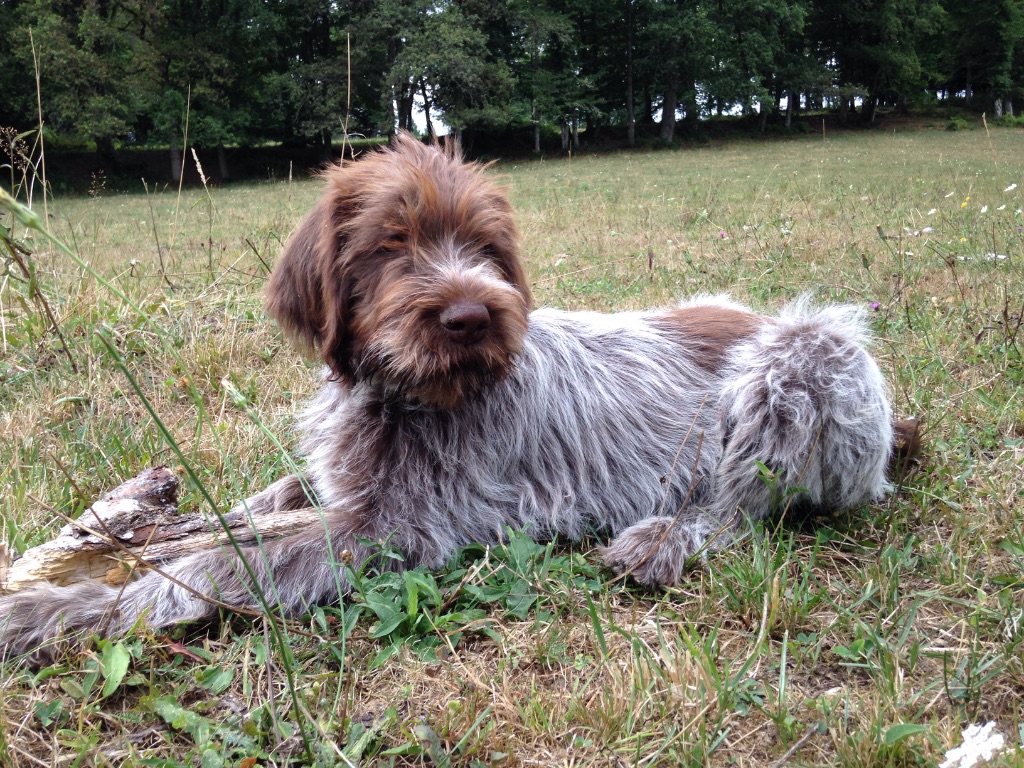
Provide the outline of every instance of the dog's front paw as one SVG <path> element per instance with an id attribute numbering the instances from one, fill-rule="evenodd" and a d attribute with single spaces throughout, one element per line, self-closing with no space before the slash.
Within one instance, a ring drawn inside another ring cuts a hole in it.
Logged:
<path id="1" fill-rule="evenodd" d="M 679 583 L 685 568 L 687 558 L 694 554 L 700 547 L 694 540 L 695 531 L 682 520 L 666 517 L 651 517 L 628 528 L 615 538 L 608 547 L 602 548 L 601 554 L 606 564 L 617 573 L 631 575 L 636 581 L 651 587 L 673 586 Z"/>

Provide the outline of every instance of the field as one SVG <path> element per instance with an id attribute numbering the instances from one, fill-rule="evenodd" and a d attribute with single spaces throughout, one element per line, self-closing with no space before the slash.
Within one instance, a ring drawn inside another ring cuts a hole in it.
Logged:
<path id="1" fill-rule="evenodd" d="M 599 540 L 541 546 L 515 536 L 503 550 L 470 549 L 441 573 L 364 578 L 352 603 L 288 623 L 243 620 L 93 642 L 42 671 L 0 667 L 0 762 L 12 765 L 124 765 L 753 766 L 922 766 L 938 764 L 969 724 L 993 721 L 1008 745 L 995 764 L 1024 767 L 1024 217 L 1024 133 L 980 128 L 952 133 L 924 130 L 851 134 L 499 165 L 518 217 L 537 304 L 600 311 L 666 305 L 692 293 L 722 293 L 767 310 L 803 294 L 867 306 L 898 412 L 923 419 L 926 448 L 889 501 L 802 526 L 771 524 L 693 569 L 679 588 L 649 593 L 602 570 L 592 550 Z M 292 418 L 317 385 L 316 366 L 291 350 L 262 312 L 259 293 L 284 238 L 318 197 L 317 183 L 303 180 L 185 191 L 171 189 L 48 201 L 48 228 L 77 255 L 74 259 L 37 231 L 0 216 L 33 253 L 34 283 L 12 262 L 0 280 L 0 522 L 3 539 L 14 553 L 42 541 L 101 494 L 150 465 L 165 463 L 183 474 L 182 510 L 203 508 L 199 482 L 222 509 L 288 471 Z M 176 443 L 163 436 L 146 403 Z M 42 300 L 62 332 L 53 333 Z M 44 215 L 37 187 L 32 209 Z"/>

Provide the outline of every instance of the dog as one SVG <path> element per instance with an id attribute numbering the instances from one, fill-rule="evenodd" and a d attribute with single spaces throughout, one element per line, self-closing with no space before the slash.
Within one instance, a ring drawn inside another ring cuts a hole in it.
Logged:
<path id="1" fill-rule="evenodd" d="M 323 386 L 300 420 L 305 469 L 241 503 L 252 514 L 319 506 L 324 525 L 241 552 L 226 548 L 196 553 L 117 589 L 96 583 L 30 589 L 0 599 L 0 648 L 7 657 L 28 652 L 64 632 L 96 631 L 119 636 L 141 621 L 153 628 L 212 617 L 224 605 L 251 610 L 268 603 L 289 616 L 343 597 L 349 588 L 345 567 L 442 567 L 463 544 L 499 544 L 510 528 L 540 539 L 576 538 L 601 530 L 612 537 L 599 554 L 610 568 L 652 587 L 677 584 L 692 556 L 726 546 L 746 520 L 762 519 L 786 503 L 827 510 L 856 507 L 884 496 L 896 433 L 885 379 L 869 352 L 865 316 L 858 308 L 796 302 L 770 317 L 720 297 L 698 297 L 667 310 L 608 314 L 531 309 L 531 293 L 510 205 L 502 189 L 477 165 L 466 163 L 455 143 L 426 145 L 401 134 L 392 146 L 326 172 L 324 197 L 290 238 L 268 283 L 265 306 L 290 338 L 326 363 Z M 403 562 L 376 557 L 383 541 L 403 554 Z"/>

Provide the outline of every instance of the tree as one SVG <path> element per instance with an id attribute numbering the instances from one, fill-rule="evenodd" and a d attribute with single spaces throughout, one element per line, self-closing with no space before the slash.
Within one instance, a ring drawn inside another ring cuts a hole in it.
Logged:
<path id="1" fill-rule="evenodd" d="M 819 41 L 834 69 L 836 86 L 860 85 L 866 92 L 864 120 L 874 121 L 876 107 L 880 104 L 904 107 L 909 97 L 921 93 L 933 77 L 919 55 L 929 37 L 941 29 L 946 15 L 936 0 L 815 0 L 810 24 L 813 37 Z"/>
<path id="2" fill-rule="evenodd" d="M 949 46 L 952 56 L 945 86 L 954 91 L 964 91 L 968 102 L 1000 117 L 1007 106 L 1012 113 L 1012 98 L 1015 86 L 1020 87 L 1019 73 L 1015 73 L 1021 62 L 1021 42 L 1024 37 L 1024 0 L 983 0 L 973 4 L 953 3 L 947 0 L 946 11 L 952 21 L 951 29 L 956 31 Z"/>
<path id="3" fill-rule="evenodd" d="M 272 129 L 268 115 L 279 115 L 280 99 L 266 88 L 263 80 L 272 64 L 276 48 L 275 39 L 281 20 L 262 3 L 255 0 L 163 0 L 162 13 L 153 35 L 160 85 L 147 105 L 147 118 L 139 126 L 149 138 L 169 145 L 175 175 L 181 167 L 178 148 L 183 146 L 186 108 L 188 112 L 188 140 L 191 145 L 218 149 L 219 175 L 225 179 L 229 174 L 223 150 L 226 144 L 244 143 L 265 135 Z"/>
<path id="4" fill-rule="evenodd" d="M 407 40 L 396 58 L 391 73 L 393 81 L 411 89 L 419 85 L 432 105 L 445 112 L 445 122 L 458 131 L 482 127 L 503 127 L 512 121 L 515 112 L 510 103 L 513 87 L 512 70 L 506 58 L 495 54 L 489 47 L 492 35 L 487 34 L 484 29 L 494 30 L 497 23 L 507 22 L 502 18 L 480 19 L 472 9 L 453 2 L 439 5 L 423 15 L 421 27 Z"/>
<path id="5" fill-rule="evenodd" d="M 19 61 L 21 72 L 33 71 L 30 39 L 34 40 L 39 61 L 44 119 L 55 130 L 74 136 L 92 139 L 108 170 L 116 170 L 114 139 L 133 140 L 135 123 L 143 112 L 155 82 L 155 60 L 150 42 L 151 33 L 158 18 L 157 8 L 146 0 L 28 0 L 15 8 L 16 25 L 11 34 L 12 56 Z"/>
<path id="6" fill-rule="evenodd" d="M 723 34 L 716 26 L 705 5 L 689 0 L 653 0 L 649 7 L 649 16 L 638 47 L 645 53 L 637 65 L 639 70 L 651 82 L 654 93 L 660 94 L 661 110 L 660 139 L 667 144 L 673 142 L 680 106 L 687 122 L 694 124 L 699 116 L 698 83 L 710 81 L 716 74 L 714 65 L 723 63 L 721 59 L 713 59 L 712 52 Z"/>

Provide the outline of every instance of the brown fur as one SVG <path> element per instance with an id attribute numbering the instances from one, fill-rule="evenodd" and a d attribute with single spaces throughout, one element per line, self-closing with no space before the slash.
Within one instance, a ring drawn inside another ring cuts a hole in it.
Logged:
<path id="1" fill-rule="evenodd" d="M 655 320 L 656 324 L 678 333 L 680 342 L 690 349 L 700 365 L 712 372 L 717 371 L 726 360 L 728 352 L 736 343 L 746 340 L 762 326 L 768 319 L 748 311 L 721 306 L 703 306 L 686 306 L 666 311 L 663 315 Z"/>

